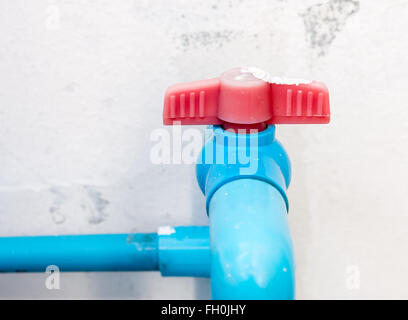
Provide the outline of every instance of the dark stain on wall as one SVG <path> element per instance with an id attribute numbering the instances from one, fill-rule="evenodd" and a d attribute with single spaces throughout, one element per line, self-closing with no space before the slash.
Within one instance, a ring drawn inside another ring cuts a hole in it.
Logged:
<path id="1" fill-rule="evenodd" d="M 65 203 L 67 199 L 65 195 L 57 188 L 56 187 L 52 187 L 48 190 L 55 195 L 53 196 L 55 196 L 53 203 L 49 208 L 50 215 L 51 213 L 52 221 L 56 224 L 60 224 L 64 223 L 66 218 L 65 217 L 62 213 L 61 210 L 61 206 Z"/>
<path id="2" fill-rule="evenodd" d="M 318 56 L 323 56 L 326 54 L 329 47 L 338 34 L 344 27 L 348 18 L 359 11 L 359 0 L 330 0 L 330 1 L 310 6 L 304 12 L 300 13 L 304 23 L 306 34 L 306 39 L 312 49 L 313 48 L 317 52 Z"/>
<path id="3" fill-rule="evenodd" d="M 109 204 L 110 202 L 102 197 L 102 193 L 94 188 L 94 187 L 89 186 L 85 186 L 85 188 L 92 203 L 94 208 L 92 215 L 88 218 L 89 223 L 92 224 L 98 224 L 104 221 L 107 217 L 108 216 L 106 212 L 105 213 L 105 209 Z"/>
<path id="4" fill-rule="evenodd" d="M 219 31 L 204 31 L 189 33 L 185 33 L 180 36 L 181 41 L 181 45 L 184 50 L 202 47 L 210 47 L 219 48 L 223 46 L 226 42 L 230 42 L 235 36 L 234 32 L 230 30 L 221 30 Z"/>

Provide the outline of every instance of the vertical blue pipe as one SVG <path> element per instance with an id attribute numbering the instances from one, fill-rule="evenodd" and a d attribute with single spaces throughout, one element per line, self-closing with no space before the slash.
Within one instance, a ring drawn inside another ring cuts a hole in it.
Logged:
<path id="1" fill-rule="evenodd" d="M 294 279 L 294 261 L 292 244 L 289 231 L 286 204 L 280 192 L 270 184 L 261 180 L 249 179 L 239 179 L 225 184 L 214 193 L 209 205 L 211 256 L 211 290 L 213 299 L 293 299 L 295 290 Z"/>

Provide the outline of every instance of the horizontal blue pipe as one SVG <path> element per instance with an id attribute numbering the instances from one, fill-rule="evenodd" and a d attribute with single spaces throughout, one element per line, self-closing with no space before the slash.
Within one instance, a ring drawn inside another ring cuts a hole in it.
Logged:
<path id="1" fill-rule="evenodd" d="M 44 272 L 49 265 L 56 265 L 62 271 L 139 271 L 158 270 L 158 254 L 157 250 L 158 242 L 157 234 L 151 233 L 144 234 L 115 234 L 93 235 L 47 236 L 19 237 L 0 237 L 0 272 Z"/>
<path id="2" fill-rule="evenodd" d="M 209 227 L 167 227 L 159 229 L 159 236 L 155 233 L 137 234 L 72 235 L 64 236 L 1 237 L 0 238 L 0 272 L 44 272 L 49 265 L 56 265 L 61 272 L 76 271 L 156 271 L 160 270 L 163 276 L 190 276 L 209 277 L 210 260 Z"/>

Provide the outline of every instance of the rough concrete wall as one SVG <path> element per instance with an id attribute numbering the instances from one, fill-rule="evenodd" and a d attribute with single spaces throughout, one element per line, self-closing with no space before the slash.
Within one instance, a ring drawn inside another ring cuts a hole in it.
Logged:
<path id="1" fill-rule="evenodd" d="M 292 157 L 293 179 L 289 194 L 291 206 L 290 220 L 297 256 L 297 298 L 408 298 L 407 267 L 408 177 L 406 161 L 408 154 L 406 75 L 408 71 L 407 51 L 408 5 L 406 1 L 304 0 L 155 1 L 0 1 L 0 235 L 74 234 L 154 231 L 160 225 L 207 224 L 203 198 L 196 185 L 193 165 L 157 166 L 150 162 L 150 131 L 161 126 L 162 99 L 165 88 L 171 83 L 213 77 L 232 67 L 254 65 L 266 69 L 273 74 L 323 80 L 331 90 L 332 122 L 329 126 L 280 126 L 277 134 Z M 48 291 L 44 285 L 45 275 L 0 275 L 0 298 L 205 298 L 209 296 L 208 280 L 163 278 L 154 273 L 62 274 L 61 290 Z"/>

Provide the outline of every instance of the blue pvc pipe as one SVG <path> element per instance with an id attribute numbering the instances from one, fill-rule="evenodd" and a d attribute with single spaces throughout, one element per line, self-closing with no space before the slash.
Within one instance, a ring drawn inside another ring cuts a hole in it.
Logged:
<path id="1" fill-rule="evenodd" d="M 52 236 L 18 237 L 6 237 L 0 238 L 0 272 L 44 272 L 49 265 L 56 265 L 62 271 L 139 271 L 158 270 L 157 235 L 153 233 L 145 234 L 120 234 Z"/>
<path id="2" fill-rule="evenodd" d="M 139 234 L 76 235 L 62 236 L 8 237 L 0 237 L 0 272 L 44 272 L 48 266 L 55 265 L 62 271 L 160 271 L 163 276 L 187 276 L 208 277 L 210 268 L 210 254 L 209 227 L 186 227 L 169 227 L 163 228 L 166 232 Z"/>
<path id="3" fill-rule="evenodd" d="M 159 231 L 159 267 L 160 271 L 163 276 L 182 276 L 205 277 L 209 277 L 210 271 L 210 249 L 209 228 L 206 226 L 193 226 L 189 227 L 183 227 L 167 228 L 169 232 L 164 234 Z"/>
<path id="4" fill-rule="evenodd" d="M 294 269 L 295 271 L 292 243 L 289 231 L 286 204 L 280 192 L 272 185 L 263 181 L 252 179 L 239 179 L 225 184 L 214 193 L 209 206 L 211 253 L 211 290 L 213 299 L 294 299 L 295 286 Z"/>

